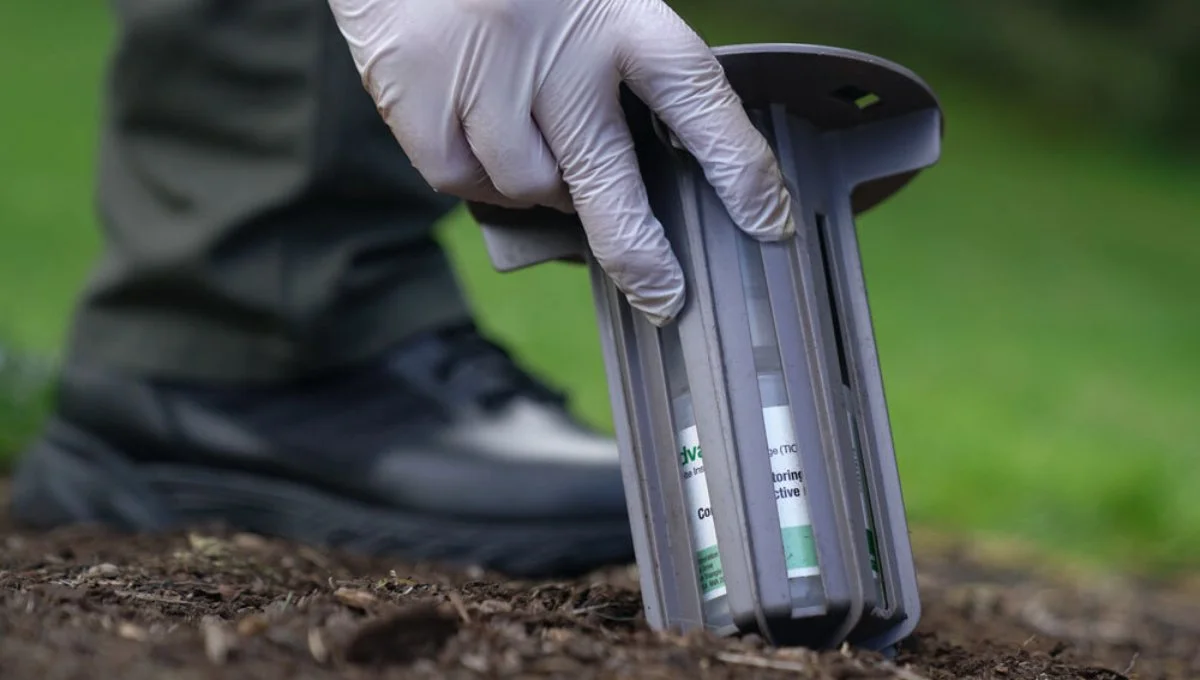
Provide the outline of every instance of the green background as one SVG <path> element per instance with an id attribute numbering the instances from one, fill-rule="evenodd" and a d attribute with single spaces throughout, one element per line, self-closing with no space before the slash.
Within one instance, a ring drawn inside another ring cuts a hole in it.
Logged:
<path id="1" fill-rule="evenodd" d="M 1062 554 L 1140 569 L 1196 569 L 1200 564 L 1200 352 L 1200 172 L 1193 152 L 1171 147 L 1172 118 L 1110 103 L 1148 97 L 1144 82 L 1112 72 L 1099 57 L 1089 61 L 1068 45 L 1034 54 L 995 47 L 988 63 L 963 62 L 964 26 L 987 34 L 987 26 L 959 15 L 978 4 L 962 3 L 956 24 L 925 1 L 911 3 L 909 40 L 877 26 L 905 27 L 894 8 L 840 22 L 831 9 L 807 23 L 801 10 L 809 4 L 740 3 L 736 13 L 710 2 L 679 3 L 679 8 L 713 44 L 750 41 L 830 42 L 875 50 L 917 68 L 943 97 L 948 130 L 941 164 L 860 222 L 863 253 L 910 518 L 921 527 L 1028 538 Z M 0 3 L 0 317 L 6 361 L 0 362 L 0 452 L 13 452 L 34 431 L 45 402 L 17 355 L 55 359 L 75 295 L 98 246 L 92 207 L 92 172 L 103 60 L 111 28 L 103 3 Z M 503 276 L 490 270 L 477 232 L 461 214 L 443 225 L 442 233 L 485 326 L 516 349 L 527 365 L 573 391 L 576 409 L 595 423 L 610 422 L 595 324 L 583 271 L 562 264 Z M 1052 87 L 1066 52 L 1071 66 L 1110 89 Z M 1167 56 L 1161 65 L 1144 67 L 1168 82 L 1179 73 Z"/>

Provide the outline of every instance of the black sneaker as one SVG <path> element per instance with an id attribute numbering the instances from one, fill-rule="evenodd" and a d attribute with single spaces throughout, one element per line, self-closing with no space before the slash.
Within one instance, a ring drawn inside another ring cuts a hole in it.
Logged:
<path id="1" fill-rule="evenodd" d="M 94 521 L 127 531 L 160 531 L 213 520 L 241 530 L 360 552 L 483 567 L 521 576 L 566 575 L 634 559 L 615 442 L 572 420 L 561 397 L 520 369 L 506 353 L 468 326 L 424 335 L 402 345 L 374 364 L 284 388 L 229 389 L 136 380 L 93 368 L 67 367 L 60 376 L 57 410 L 38 440 L 20 460 L 13 484 L 13 510 L 16 520 L 41 527 Z"/>

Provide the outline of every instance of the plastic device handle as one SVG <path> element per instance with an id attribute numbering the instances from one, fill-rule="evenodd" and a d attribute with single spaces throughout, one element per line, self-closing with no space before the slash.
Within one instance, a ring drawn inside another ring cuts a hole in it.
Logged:
<path id="1" fill-rule="evenodd" d="M 549 261 L 564 261 L 583 264 L 587 259 L 587 245 L 582 225 L 577 217 L 546 208 L 516 210 L 469 202 L 468 208 L 473 218 L 479 223 L 490 259 L 495 269 L 500 272 L 509 272 Z"/>
<path id="2" fill-rule="evenodd" d="M 829 46 L 786 44 L 753 44 L 716 47 L 713 51 L 725 69 L 730 82 L 748 107 L 780 105 L 802 113 L 820 128 L 829 132 L 850 128 L 876 117 L 875 109 L 882 109 L 892 125 L 875 127 L 872 133 L 847 141 L 862 148 L 843 149 L 844 166 L 838 169 L 845 182 L 854 187 L 853 210 L 855 216 L 888 199 L 938 158 L 943 125 L 937 100 L 927 85 L 908 69 L 866 54 Z M 481 227 L 489 257 L 496 271 L 509 272 L 549 261 L 586 262 L 588 253 L 586 239 L 579 218 L 547 208 L 516 210 L 468 202 L 469 211 Z M 844 85 L 855 81 L 869 81 L 870 91 Z M 886 106 L 874 107 L 865 96 L 885 99 Z M 812 92 L 826 92 L 826 97 L 813 97 Z"/>

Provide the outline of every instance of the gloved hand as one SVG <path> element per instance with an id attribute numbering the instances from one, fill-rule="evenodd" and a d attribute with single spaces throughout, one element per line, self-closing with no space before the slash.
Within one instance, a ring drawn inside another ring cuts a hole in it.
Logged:
<path id="1" fill-rule="evenodd" d="M 661 0 L 329 0 L 371 97 L 412 163 L 434 189 L 463 199 L 511 207 L 543 205 L 578 214 L 596 259 L 632 304 L 661 326 L 675 317 L 684 303 L 682 270 L 650 209 L 618 98 L 619 84 L 624 83 L 657 114 L 696 159 L 737 224 L 754 237 L 771 241 L 794 233 L 790 203 L 777 163 L 765 140 L 752 125 L 714 56 L 698 35 Z"/>

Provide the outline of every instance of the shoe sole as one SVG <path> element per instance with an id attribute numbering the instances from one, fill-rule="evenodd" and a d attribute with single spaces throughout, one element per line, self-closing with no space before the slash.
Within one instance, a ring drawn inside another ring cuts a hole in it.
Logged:
<path id="1" fill-rule="evenodd" d="M 128 532 L 162 532 L 217 520 L 238 530 L 369 555 L 385 555 L 457 566 L 475 566 L 523 577 L 575 575 L 603 566 L 634 561 L 628 520 L 564 521 L 553 523 L 486 523 L 367 505 L 298 483 L 238 471 L 177 464 L 135 464 L 101 440 L 57 419 L 51 420 L 39 441 L 20 459 L 12 485 L 12 514 L 19 522 L 43 528 L 80 523 L 98 523 Z"/>

